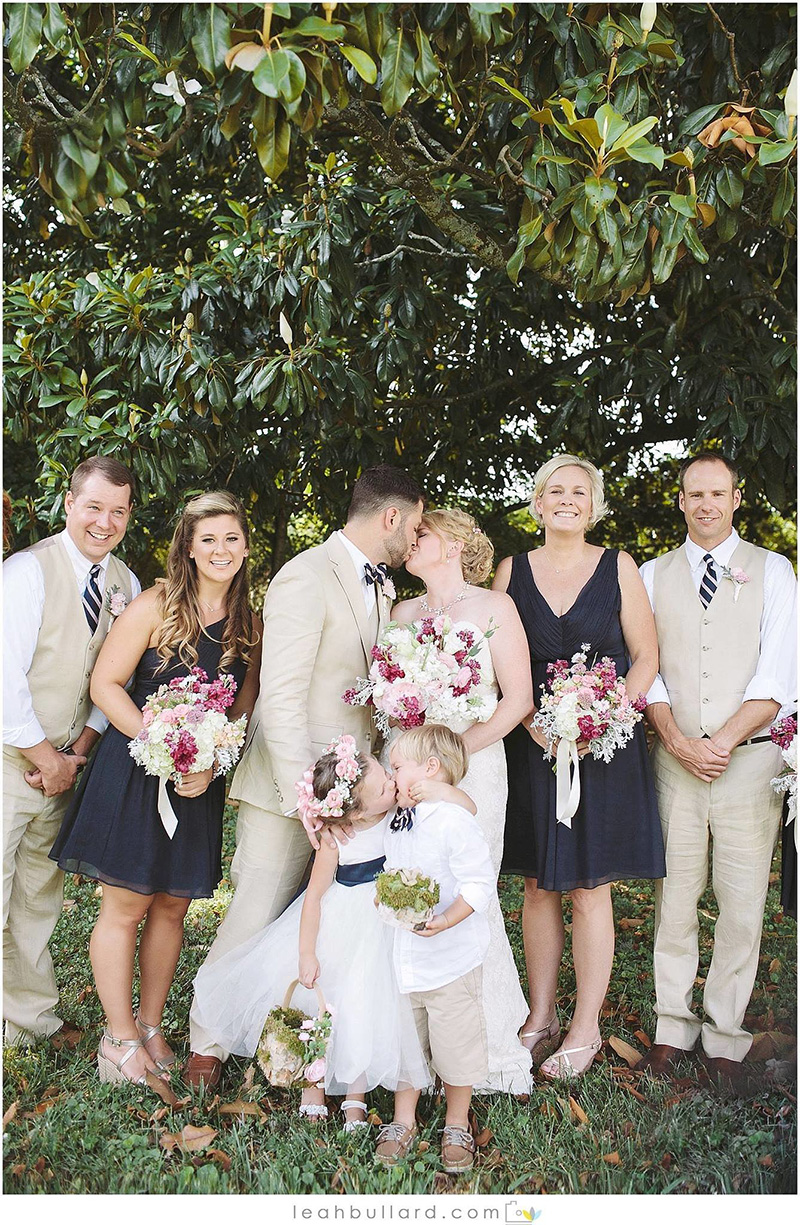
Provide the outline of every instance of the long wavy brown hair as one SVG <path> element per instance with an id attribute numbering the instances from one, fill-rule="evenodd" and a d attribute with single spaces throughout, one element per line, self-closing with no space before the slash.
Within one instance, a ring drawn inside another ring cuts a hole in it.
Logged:
<path id="1" fill-rule="evenodd" d="M 176 654 L 189 669 L 197 664 L 198 654 L 195 645 L 201 634 L 210 637 L 204 627 L 199 597 L 196 564 L 189 555 L 196 529 L 203 520 L 222 515 L 230 515 L 236 519 L 244 535 L 246 545 L 249 549 L 249 529 L 243 505 L 235 496 L 224 490 L 206 493 L 191 499 L 186 505 L 174 533 L 168 554 L 166 578 L 158 580 L 158 607 L 163 620 L 155 646 L 162 662 L 157 671 L 165 669 Z M 250 651 L 257 641 L 249 601 L 249 577 L 246 559 L 231 583 L 227 599 L 227 616 L 223 632 L 220 671 L 238 657 L 249 665 Z"/>

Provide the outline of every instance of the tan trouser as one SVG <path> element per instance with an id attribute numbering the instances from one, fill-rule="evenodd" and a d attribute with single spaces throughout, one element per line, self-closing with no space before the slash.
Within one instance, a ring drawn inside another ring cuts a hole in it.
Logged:
<path id="1" fill-rule="evenodd" d="M 738 747 L 722 777 L 707 784 L 688 773 L 659 743 L 654 751 L 653 766 L 666 852 L 666 879 L 656 882 L 656 920 L 654 958 L 657 1024 L 655 1041 L 688 1050 L 694 1047 L 699 1033 L 706 1056 L 743 1060 L 753 1040 L 742 1024 L 756 976 L 768 880 L 781 812 L 781 798 L 770 788 L 770 779 L 781 770 L 780 750 L 770 743 Z M 699 961 L 697 905 L 707 882 L 709 833 L 712 838 L 712 884 L 719 911 L 714 933 L 714 948 L 702 998 L 706 1019 L 703 1023 L 692 1010 L 692 991 Z"/>
<path id="2" fill-rule="evenodd" d="M 62 910 L 64 874 L 48 856 L 73 792 L 49 798 L 26 784 L 23 773 L 32 766 L 19 752 L 6 748 L 3 754 L 3 806 L 4 862 L 3 885 L 3 1013 L 6 1042 L 26 1041 L 32 1036 L 48 1036 L 62 1027 L 62 1021 L 55 1011 L 59 997 L 48 943 Z"/>
<path id="3" fill-rule="evenodd" d="M 311 848 L 304 828 L 299 820 L 263 810 L 242 801 L 239 808 L 236 833 L 237 848 L 231 866 L 231 877 L 235 893 L 206 959 L 211 964 L 226 952 L 242 944 L 280 915 L 296 892 L 309 859 Z M 228 1053 L 219 1048 L 196 1021 L 193 1008 L 190 1014 L 190 1045 L 193 1052 L 225 1059 Z"/>

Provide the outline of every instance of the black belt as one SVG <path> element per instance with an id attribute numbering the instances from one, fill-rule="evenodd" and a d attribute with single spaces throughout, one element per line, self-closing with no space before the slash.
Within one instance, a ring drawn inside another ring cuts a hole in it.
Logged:
<path id="1" fill-rule="evenodd" d="M 771 742 L 772 740 L 771 735 L 763 735 L 748 739 L 742 742 L 737 747 L 742 747 L 755 744 Z"/>
<path id="2" fill-rule="evenodd" d="M 370 861 L 339 865 L 335 874 L 335 880 L 339 883 L 349 887 L 355 886 L 373 881 L 382 870 L 385 863 L 385 856 Z"/>

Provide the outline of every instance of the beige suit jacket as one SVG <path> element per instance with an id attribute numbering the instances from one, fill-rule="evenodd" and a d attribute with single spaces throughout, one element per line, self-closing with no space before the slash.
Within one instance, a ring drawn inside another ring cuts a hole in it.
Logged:
<path id="1" fill-rule="evenodd" d="M 369 670 L 375 637 L 365 609 L 363 589 L 350 555 L 335 532 L 324 544 L 302 552 L 284 565 L 269 585 L 264 607 L 263 649 L 260 676 L 260 692 L 242 758 L 232 783 L 230 796 L 270 812 L 295 815 L 297 799 L 295 784 L 335 737 L 346 732 L 355 737 L 359 750 L 370 754 L 378 737 L 368 708 L 348 706 L 342 699 L 342 693 Z M 388 621 L 392 601 L 377 587 L 378 630 Z"/>

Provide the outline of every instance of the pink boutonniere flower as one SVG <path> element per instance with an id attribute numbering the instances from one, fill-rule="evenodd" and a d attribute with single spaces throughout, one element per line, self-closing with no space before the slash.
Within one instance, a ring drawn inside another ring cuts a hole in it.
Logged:
<path id="1" fill-rule="evenodd" d="M 125 609 L 128 603 L 127 598 L 122 590 L 116 584 L 106 591 L 105 606 L 112 619 L 116 619 Z"/>
<path id="2" fill-rule="evenodd" d="M 385 578 L 382 589 L 383 590 L 383 594 L 393 601 L 396 599 L 397 591 L 391 578 Z"/>
<path id="3" fill-rule="evenodd" d="M 724 578 L 734 583 L 734 603 L 738 601 L 741 587 L 750 582 L 750 577 L 741 568 L 721 566 L 723 578 Z"/>

